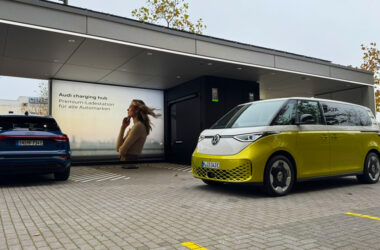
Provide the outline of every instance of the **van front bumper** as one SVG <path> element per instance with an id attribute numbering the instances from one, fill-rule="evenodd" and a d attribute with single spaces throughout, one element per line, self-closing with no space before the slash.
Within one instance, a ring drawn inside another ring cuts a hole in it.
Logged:
<path id="1" fill-rule="evenodd" d="M 252 182 L 253 174 L 252 162 L 248 159 L 240 159 L 235 156 L 224 156 L 210 155 L 200 154 L 195 152 L 192 157 L 192 173 L 194 177 L 209 180 L 215 181 L 237 183 Z M 219 164 L 219 168 L 208 168 L 203 166 L 202 162 L 215 162 Z"/>

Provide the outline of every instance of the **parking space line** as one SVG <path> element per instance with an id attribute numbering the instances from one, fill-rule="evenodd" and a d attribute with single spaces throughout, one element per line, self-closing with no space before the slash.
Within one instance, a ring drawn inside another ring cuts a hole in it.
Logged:
<path id="1" fill-rule="evenodd" d="M 348 212 L 345 214 L 350 215 L 360 217 L 369 219 L 376 220 L 380 221 L 380 218 L 378 217 L 377 217 L 366 215 L 356 213 Z"/>
<path id="2" fill-rule="evenodd" d="M 86 176 L 76 177 L 78 176 L 72 177 L 69 178 L 73 180 L 75 181 L 79 181 L 86 180 L 89 178 L 102 177 L 106 175 L 103 173 L 99 173 L 97 174 L 89 174 Z"/>
<path id="3" fill-rule="evenodd" d="M 108 176 L 108 177 L 96 180 L 97 182 L 106 180 L 110 179 L 121 176 L 119 175 L 111 175 L 113 176 Z"/>
<path id="4" fill-rule="evenodd" d="M 111 179 L 111 181 L 117 180 L 125 177 L 126 176 L 122 176 L 115 178 Z"/>
<path id="5" fill-rule="evenodd" d="M 96 180 L 103 178 L 101 177 L 106 177 L 110 176 L 111 178 L 113 177 L 117 177 L 117 175 L 113 174 L 104 174 L 103 176 L 99 176 L 95 177 L 90 176 L 89 178 L 81 181 L 83 183 Z"/>
<path id="6" fill-rule="evenodd" d="M 184 246 L 192 250 L 207 250 L 207 248 L 205 248 L 196 244 L 193 242 L 182 242 L 184 243 L 180 243 Z"/>

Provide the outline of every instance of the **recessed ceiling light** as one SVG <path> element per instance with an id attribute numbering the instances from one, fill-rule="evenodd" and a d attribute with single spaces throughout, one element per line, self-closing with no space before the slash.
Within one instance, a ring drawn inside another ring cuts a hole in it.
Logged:
<path id="1" fill-rule="evenodd" d="M 182 77 L 179 75 L 177 75 L 176 78 L 179 79 Z"/>
<path id="2" fill-rule="evenodd" d="M 68 42 L 71 43 L 75 43 L 77 41 L 74 39 L 69 39 Z"/>
<path id="3" fill-rule="evenodd" d="M 154 54 L 152 52 L 148 52 L 147 51 L 146 55 L 150 56 Z"/>
<path id="4" fill-rule="evenodd" d="M 242 70 L 242 67 L 238 67 L 235 69 L 239 70 Z"/>
<path id="5" fill-rule="evenodd" d="M 214 63 L 211 62 L 207 63 L 208 66 L 212 66 L 213 64 Z"/>

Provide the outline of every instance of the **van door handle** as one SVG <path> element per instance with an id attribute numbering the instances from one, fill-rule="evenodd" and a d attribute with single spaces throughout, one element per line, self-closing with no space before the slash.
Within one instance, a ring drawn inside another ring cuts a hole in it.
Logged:
<path id="1" fill-rule="evenodd" d="M 335 134 L 331 134 L 331 138 L 333 139 L 337 139 L 339 137 Z"/>
<path id="2" fill-rule="evenodd" d="M 182 144 L 184 142 L 182 140 L 178 140 L 174 142 L 177 144 Z"/>

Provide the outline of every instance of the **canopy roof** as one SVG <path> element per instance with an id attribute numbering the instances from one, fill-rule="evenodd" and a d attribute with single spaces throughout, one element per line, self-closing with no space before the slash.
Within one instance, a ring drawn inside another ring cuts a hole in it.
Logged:
<path id="1" fill-rule="evenodd" d="M 250 45 L 180 31 L 79 8 L 38 0 L 0 0 L 0 75 L 47 79 L 63 79 L 157 89 L 167 89 L 201 76 L 208 75 L 259 82 L 262 95 L 266 97 L 305 96 L 312 96 L 341 90 L 373 85 L 373 74 L 365 71 L 334 64 L 328 61 Z"/>

